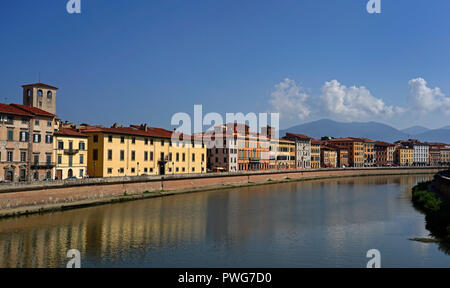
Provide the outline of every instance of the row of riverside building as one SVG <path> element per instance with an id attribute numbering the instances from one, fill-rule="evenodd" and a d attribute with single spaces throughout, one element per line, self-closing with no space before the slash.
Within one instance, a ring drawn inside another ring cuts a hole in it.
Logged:
<path id="1" fill-rule="evenodd" d="M 263 127 L 260 132 L 251 131 L 247 124 L 230 123 L 216 126 L 213 130 L 193 135 L 188 135 L 160 128 L 150 127 L 145 124 L 126 127 L 115 124 L 111 127 L 63 122 L 56 116 L 56 100 L 58 88 L 42 83 L 23 85 L 23 104 L 0 104 L 0 182 L 36 181 L 74 179 L 89 177 L 112 177 L 154 175 L 199 174 L 211 172 L 224 172 L 309 169 L 348 167 L 413 166 L 450 166 L 450 145 L 442 143 L 422 143 L 416 140 L 399 141 L 390 143 L 361 138 L 342 138 L 322 137 L 319 141 L 302 134 L 288 133 L 282 138 L 275 137 L 276 131 L 270 127 Z"/>

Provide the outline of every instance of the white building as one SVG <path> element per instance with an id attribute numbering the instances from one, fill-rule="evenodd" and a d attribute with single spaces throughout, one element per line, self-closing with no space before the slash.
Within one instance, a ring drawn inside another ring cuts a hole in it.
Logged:
<path id="1" fill-rule="evenodd" d="M 429 146 L 426 144 L 417 142 L 413 144 L 414 152 L 414 166 L 427 166 L 429 163 Z"/>
<path id="2" fill-rule="evenodd" d="M 286 132 L 286 137 L 283 138 L 293 141 L 295 141 L 296 151 L 296 168 L 299 169 L 310 169 L 311 167 L 311 142 L 312 138 L 309 137 L 301 134 L 287 133 Z"/>

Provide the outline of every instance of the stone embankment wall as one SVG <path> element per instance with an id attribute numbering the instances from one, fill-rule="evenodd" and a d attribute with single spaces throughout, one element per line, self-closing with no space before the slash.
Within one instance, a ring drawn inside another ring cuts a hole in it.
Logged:
<path id="1" fill-rule="evenodd" d="M 113 178 L 89 179 L 65 181 L 30 183 L 13 183 L 0 185 L 0 217 L 79 207 L 112 202 L 163 196 L 173 194 L 233 187 L 292 181 L 346 177 L 380 175 L 403 175 L 436 173 L 443 169 L 430 167 L 424 168 L 376 168 L 354 169 L 333 169 L 249 172 L 176 176 L 172 175 L 162 176 L 129 177 Z"/>

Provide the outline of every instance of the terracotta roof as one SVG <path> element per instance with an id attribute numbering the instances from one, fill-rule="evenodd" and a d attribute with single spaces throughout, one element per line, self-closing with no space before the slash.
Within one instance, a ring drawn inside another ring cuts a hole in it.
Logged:
<path id="1" fill-rule="evenodd" d="M 16 107 L 12 105 L 4 104 L 0 103 L 0 113 L 11 114 L 13 115 L 28 116 L 32 117 L 34 115 L 30 113 Z"/>
<path id="2" fill-rule="evenodd" d="M 363 139 L 350 137 L 347 137 L 343 138 L 334 138 L 326 141 L 337 142 L 366 142 Z"/>
<path id="3" fill-rule="evenodd" d="M 122 134 L 139 136 L 148 137 L 162 138 L 171 139 L 174 132 L 165 129 L 152 127 L 148 127 L 147 129 L 142 129 L 141 126 L 133 125 L 130 127 L 114 127 L 108 128 L 101 126 L 82 126 L 79 130 L 83 133 L 87 133 L 98 132 L 116 134 Z M 186 139 L 187 140 L 193 140 L 193 137 L 189 135 L 180 133 L 180 140 Z"/>
<path id="4" fill-rule="evenodd" d="M 58 90 L 58 88 L 53 86 L 42 83 L 35 83 L 31 84 L 27 84 L 21 86 L 23 87 L 34 86 L 36 86 L 44 88 L 54 89 Z"/>
<path id="5" fill-rule="evenodd" d="M 59 130 L 53 134 L 56 136 L 64 136 L 81 137 L 89 137 L 85 134 L 81 133 L 74 129 L 70 128 L 59 128 Z"/>
<path id="6" fill-rule="evenodd" d="M 311 144 L 317 145 L 321 145 L 322 142 L 319 140 L 317 140 L 313 139 L 312 141 L 311 139 Z"/>
<path id="7" fill-rule="evenodd" d="M 294 137 L 304 139 L 312 139 L 312 138 L 302 134 L 290 133 L 286 133 L 286 137 Z"/>
<path id="8" fill-rule="evenodd" d="M 53 114 L 38 108 L 28 106 L 17 104 L 10 104 L 15 107 L 23 110 L 34 115 L 41 116 L 51 117 L 55 117 L 57 116 Z"/>
<path id="9" fill-rule="evenodd" d="M 378 146 L 382 146 L 391 147 L 395 146 L 394 144 L 386 142 L 380 141 L 375 142 L 375 145 Z"/>

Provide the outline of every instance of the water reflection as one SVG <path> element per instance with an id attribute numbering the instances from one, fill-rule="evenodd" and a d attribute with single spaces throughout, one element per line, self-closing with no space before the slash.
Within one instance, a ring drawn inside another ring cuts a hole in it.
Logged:
<path id="1" fill-rule="evenodd" d="M 64 267 L 66 251 L 74 248 L 81 251 L 84 267 L 104 266 L 148 267 L 223 266 L 297 266 L 354 266 L 363 267 L 365 259 L 361 255 L 363 250 L 376 244 L 392 254 L 393 261 L 398 255 L 398 246 L 409 244 L 411 254 L 419 247 L 431 253 L 430 248 L 407 242 L 408 235 L 427 232 L 423 230 L 423 217 L 411 207 L 409 199 L 409 188 L 420 181 L 430 180 L 431 176 L 400 176 L 396 177 L 364 177 L 322 181 L 313 181 L 271 185 L 183 195 L 41 215 L 10 219 L 0 221 L 0 267 Z M 438 259 L 434 264 L 441 265 L 446 260 Z"/>

